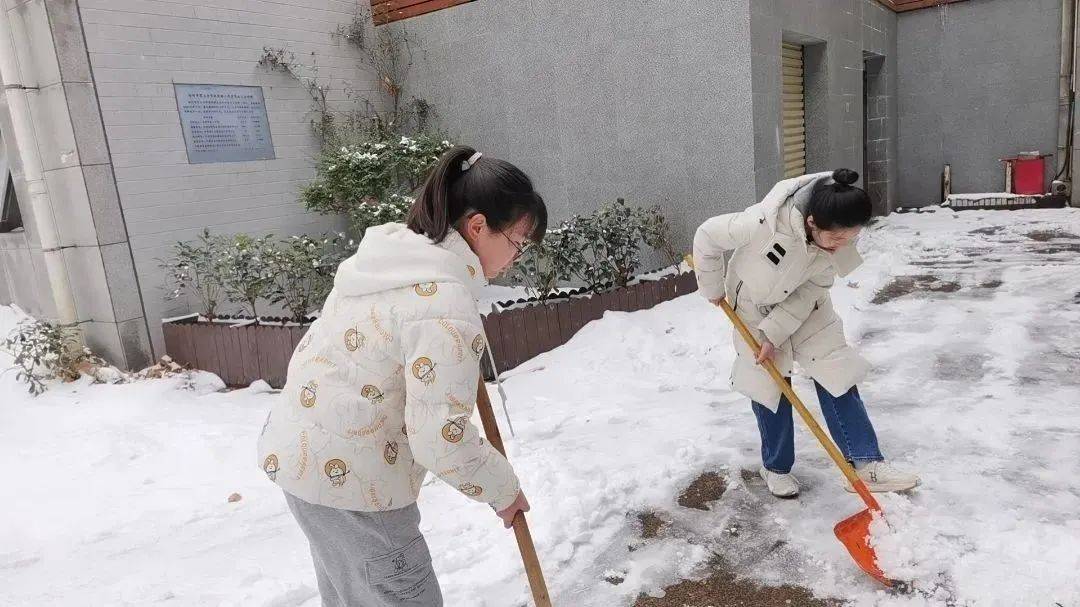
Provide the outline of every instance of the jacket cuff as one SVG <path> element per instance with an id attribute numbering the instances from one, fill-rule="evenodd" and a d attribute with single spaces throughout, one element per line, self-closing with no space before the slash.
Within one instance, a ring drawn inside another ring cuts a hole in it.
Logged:
<path id="1" fill-rule="evenodd" d="M 509 507 L 516 500 L 517 496 L 520 492 L 520 482 L 515 481 L 513 485 L 513 490 L 505 494 L 498 496 L 496 500 L 489 503 L 497 513 Z"/>
<path id="2" fill-rule="evenodd" d="M 724 276 L 724 272 L 722 271 L 696 271 L 695 274 L 699 292 L 707 299 L 712 300 L 721 298 L 725 295 Z"/>

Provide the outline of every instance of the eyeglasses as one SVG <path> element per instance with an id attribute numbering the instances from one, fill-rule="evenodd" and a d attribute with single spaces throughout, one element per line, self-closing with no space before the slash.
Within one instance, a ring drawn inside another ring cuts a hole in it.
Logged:
<path id="1" fill-rule="evenodd" d="M 525 253 L 530 243 L 526 240 L 520 244 L 511 239 L 504 231 L 500 230 L 499 231 L 514 248 L 516 251 L 514 258 L 515 260 Z"/>
<path id="2" fill-rule="evenodd" d="M 526 240 L 520 244 L 511 239 L 503 230 L 498 230 L 515 249 L 515 254 L 510 263 L 515 262 L 528 250 L 532 243 Z M 528 272 L 520 272 L 519 277 L 525 284 L 528 291 L 537 296 L 541 295 L 540 291 L 529 277 Z"/>

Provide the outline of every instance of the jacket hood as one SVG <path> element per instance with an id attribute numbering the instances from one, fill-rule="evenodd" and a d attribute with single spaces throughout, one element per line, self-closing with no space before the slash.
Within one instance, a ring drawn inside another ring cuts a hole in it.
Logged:
<path id="1" fill-rule="evenodd" d="M 805 246 L 808 238 L 805 226 L 805 211 L 816 184 L 821 181 L 832 181 L 832 172 L 823 172 L 789 179 L 778 182 L 765 197 L 761 204 L 764 215 L 772 230 L 776 232 L 780 214 L 787 214 L 787 223 L 791 231 Z M 855 245 L 851 244 L 831 253 L 823 251 L 839 277 L 845 277 L 861 264 L 862 260 Z"/>
<path id="2" fill-rule="evenodd" d="M 340 265 L 335 277 L 334 288 L 344 296 L 363 296 L 424 283 L 459 283 L 467 287 L 475 299 L 479 299 L 481 289 L 487 285 L 479 259 L 456 229 L 450 229 L 442 243 L 435 243 L 428 237 L 414 232 L 404 224 L 389 223 L 367 229 L 355 253 Z"/>
<path id="3" fill-rule="evenodd" d="M 805 208 L 817 182 L 826 179 L 831 179 L 831 172 L 810 174 L 783 180 L 773 186 L 761 203 L 765 218 L 774 232 L 777 227 L 777 216 L 784 204 L 791 199 L 793 202 L 792 209 Z M 797 231 L 803 227 L 801 222 L 796 226 L 792 225 Z M 805 238 L 805 230 L 801 229 L 802 234 Z"/>

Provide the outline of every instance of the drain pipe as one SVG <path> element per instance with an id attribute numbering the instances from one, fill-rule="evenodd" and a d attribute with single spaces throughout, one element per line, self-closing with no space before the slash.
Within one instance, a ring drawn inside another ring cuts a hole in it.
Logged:
<path id="1" fill-rule="evenodd" d="M 37 87 L 23 82 L 15 50 L 17 44 L 12 35 L 7 8 L 0 8 L 0 73 L 12 122 L 15 146 L 22 166 L 31 208 L 45 263 L 47 276 L 59 324 L 75 324 L 78 320 L 70 281 L 63 255 L 50 197 L 46 186 L 41 158 L 38 150 L 36 134 L 27 99 L 29 90 L 37 95 Z"/>
<path id="2" fill-rule="evenodd" d="M 1080 201 L 1072 196 L 1072 177 L 1078 161 L 1075 135 L 1077 106 L 1075 88 L 1077 47 L 1078 5 L 1077 0 L 1062 0 L 1061 58 L 1059 76 L 1059 117 L 1057 170 L 1055 181 L 1050 188 L 1053 193 L 1064 193 L 1071 205 L 1077 205 Z"/>
<path id="3" fill-rule="evenodd" d="M 1071 138 L 1071 123 L 1073 99 L 1074 40 L 1075 26 L 1076 0 L 1062 0 L 1061 44 L 1059 78 L 1058 144 L 1057 149 L 1057 180 L 1065 177 L 1068 181 L 1070 148 Z"/>

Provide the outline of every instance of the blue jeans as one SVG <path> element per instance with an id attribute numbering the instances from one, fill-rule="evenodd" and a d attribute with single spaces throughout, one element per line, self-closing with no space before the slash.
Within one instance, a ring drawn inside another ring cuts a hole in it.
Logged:
<path id="1" fill-rule="evenodd" d="M 815 386 L 825 420 L 834 441 L 848 461 L 880 461 L 884 459 L 879 449 L 876 434 L 867 414 L 864 404 L 859 395 L 857 387 L 852 387 L 845 395 L 834 397 L 815 381 Z M 751 403 L 760 429 L 762 461 L 766 469 L 774 472 L 786 474 L 790 472 L 795 460 L 792 406 L 786 396 L 782 395 L 776 414 L 757 402 Z"/>

